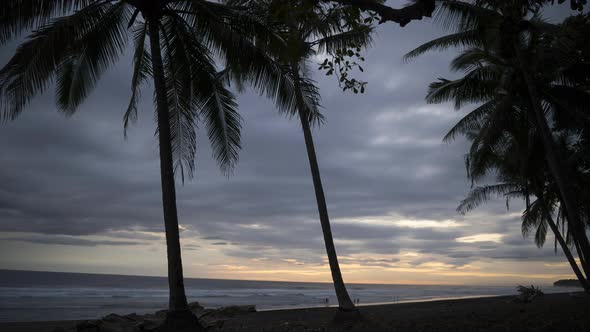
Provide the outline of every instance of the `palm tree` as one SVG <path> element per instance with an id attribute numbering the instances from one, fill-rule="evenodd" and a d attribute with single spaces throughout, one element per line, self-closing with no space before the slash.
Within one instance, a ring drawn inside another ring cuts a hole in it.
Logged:
<path id="1" fill-rule="evenodd" d="M 547 225 L 555 235 L 556 244 L 555 251 L 559 243 L 568 261 L 580 283 L 586 291 L 590 293 L 590 284 L 578 266 L 570 250 L 572 244 L 571 231 L 567 227 L 562 209 L 559 203 L 554 183 L 547 183 L 547 168 L 538 166 L 543 164 L 543 150 L 536 133 L 530 130 L 522 130 L 523 125 L 526 129 L 526 118 L 504 132 L 503 139 L 494 143 L 492 151 L 476 142 L 478 134 L 473 132 L 464 132 L 472 141 L 472 147 L 468 155 L 466 164 L 469 176 L 474 183 L 480 181 L 485 177 L 495 174 L 499 183 L 491 185 L 478 186 L 472 189 L 467 196 L 458 206 L 457 211 L 464 214 L 476 208 L 484 202 L 493 197 L 506 198 L 507 208 L 511 198 L 523 198 L 526 207 L 522 215 L 522 233 L 525 237 L 534 230 L 535 235 L 534 239 L 537 247 L 541 248 L 546 241 Z M 562 233 L 568 234 L 564 240 Z M 557 215 L 557 224 L 553 219 Z M 533 194 L 536 198 L 531 202 Z M 487 124 L 481 123 L 482 128 Z"/>
<path id="2" fill-rule="evenodd" d="M 458 46 L 468 47 L 466 51 L 453 61 L 451 69 L 467 72 L 463 78 L 453 81 L 442 79 L 432 85 L 427 99 L 431 102 L 454 100 L 457 109 L 467 103 L 483 103 L 459 122 L 444 139 L 449 140 L 459 133 L 465 134 L 472 140 L 468 175 L 473 179 L 479 174 L 486 174 L 494 165 L 489 164 L 496 154 L 504 149 L 517 131 L 534 132 L 541 140 L 543 153 L 541 155 L 546 161 L 549 171 L 547 175 L 553 180 L 568 219 L 574 240 L 579 249 L 579 257 L 584 261 L 587 239 L 584 227 L 580 227 L 571 211 L 577 212 L 582 211 L 581 205 L 566 205 L 568 197 L 563 191 L 564 185 L 561 161 L 556 157 L 557 145 L 553 136 L 547 135 L 548 121 L 545 114 L 546 109 L 542 109 L 542 119 L 539 115 L 539 98 L 555 114 L 571 114 L 586 107 L 584 102 L 589 96 L 571 84 L 572 78 L 564 68 L 571 67 L 572 60 L 577 58 L 565 44 L 555 45 L 555 33 L 563 30 L 542 21 L 536 13 L 529 21 L 522 18 L 531 9 L 526 1 L 508 1 L 504 2 L 480 1 L 469 3 L 458 1 L 445 1 L 440 6 L 438 19 L 446 26 L 456 25 L 457 32 L 426 43 L 406 55 L 407 60 L 433 49 L 443 49 Z M 531 90 L 526 68 L 531 62 L 539 66 L 536 72 L 541 73 L 535 84 L 542 87 L 543 95 L 535 95 L 537 87 Z M 511 155 L 526 164 L 531 147 L 524 145 L 520 150 L 521 156 Z M 505 187 L 501 186 L 475 190 L 476 197 Z M 578 103 L 566 103 L 567 98 L 562 98 L 568 94 L 577 96 Z M 522 49 L 526 49 L 530 57 L 526 63 L 522 60 Z M 517 122 L 515 116 L 525 113 L 524 122 Z M 524 30 L 528 38 L 514 39 Z M 513 123 L 521 123 L 520 127 L 509 129 Z M 583 261 L 582 265 L 588 276 L 588 266 Z M 569 61 L 564 61 L 563 54 L 568 56 Z M 546 149 L 552 149 L 555 153 L 548 153 Z M 566 41 L 571 38 L 561 35 Z M 558 45 L 561 52 L 555 52 Z M 518 22 L 518 30 L 513 22 Z M 549 214 L 544 212 L 545 220 Z M 569 251 L 566 245 L 564 251 Z"/>
<path id="3" fill-rule="evenodd" d="M 590 245 L 586 233 L 586 229 L 579 206 L 579 202 L 576 202 L 576 195 L 573 181 L 563 155 L 558 148 L 546 119 L 546 115 L 541 94 L 538 89 L 538 84 L 533 78 L 532 70 L 538 70 L 539 68 L 531 64 L 530 52 L 534 47 L 526 47 L 524 52 L 520 46 L 521 36 L 513 41 L 514 49 L 521 74 L 526 84 L 529 99 L 533 109 L 536 122 L 542 137 L 546 154 L 546 159 L 550 170 L 556 183 L 569 221 L 579 244 L 582 256 L 587 256 L 590 251 Z M 587 275 L 590 275 L 590 268 L 585 261 L 584 266 Z"/>
<path id="4" fill-rule="evenodd" d="M 546 167 L 538 167 L 544 164 L 544 151 L 538 135 L 528 118 L 528 105 L 516 97 L 514 91 L 518 82 L 510 81 L 511 87 L 501 87 L 502 70 L 491 64 L 497 61 L 482 49 L 469 49 L 453 60 L 453 69 L 477 68 L 467 72 L 464 77 L 454 81 L 442 80 L 432 84 L 427 98 L 429 102 L 439 102 L 454 100 L 457 107 L 469 102 L 473 98 L 487 101 L 463 118 L 445 135 L 445 140 L 451 140 L 458 134 L 464 135 L 473 143 L 466 158 L 467 174 L 474 184 L 494 174 L 500 183 L 475 187 L 456 209 L 463 214 L 473 209 L 492 197 L 504 197 L 507 201 L 513 198 L 523 198 L 527 205 L 522 217 L 522 232 L 525 236 L 535 229 L 535 242 L 539 248 L 544 244 L 548 225 L 554 233 L 574 272 L 586 290 L 590 290 L 588 281 L 580 270 L 569 248 L 572 244 L 571 230 L 567 229 L 567 240 L 564 239 L 552 217 L 557 209 L 558 220 L 565 229 L 565 220 L 554 183 L 548 182 L 550 178 Z M 560 149 L 568 149 L 567 144 L 562 143 Z M 531 194 L 537 197 L 531 204 Z M 567 151 L 566 155 L 572 155 L 572 151 Z M 499 90 L 506 91 L 498 95 Z M 562 141 L 568 141 L 565 136 Z"/>
<path id="5" fill-rule="evenodd" d="M 260 1 L 238 0 L 230 3 L 247 5 L 260 16 L 264 17 L 273 30 L 278 32 L 286 43 L 286 47 L 275 52 L 275 57 L 283 66 L 283 73 L 294 82 L 293 94 L 295 98 L 290 111 L 299 117 L 304 135 L 304 140 L 312 177 L 323 236 L 334 286 L 340 311 L 357 311 L 349 295 L 342 277 L 332 234 L 326 201 L 312 134 L 312 125 L 321 123 L 324 119 L 319 111 L 320 104 L 318 90 L 310 76 L 308 68 L 311 57 L 316 54 L 325 52 L 331 54 L 352 47 L 356 49 L 367 46 L 371 41 L 370 37 L 371 29 L 365 26 L 348 29 L 343 26 L 343 12 L 336 10 L 328 10 L 320 4 L 311 1 L 301 0 L 280 1 L 276 0 Z"/>
<path id="6" fill-rule="evenodd" d="M 51 83 L 55 81 L 57 106 L 66 115 L 73 114 L 91 91 L 104 72 L 119 59 L 132 39 L 134 44 L 131 100 L 124 117 L 125 129 L 137 116 L 137 105 L 142 85 L 153 79 L 157 120 L 157 133 L 159 141 L 160 169 L 168 267 L 168 278 L 170 294 L 169 311 L 165 326 L 174 331 L 189 328 L 198 329 L 200 325 L 189 310 L 185 293 L 179 235 L 174 174 L 191 177 L 194 167 L 196 124 L 199 119 L 205 121 L 215 157 L 224 171 L 230 171 L 236 163 L 240 146 L 240 120 L 233 94 L 224 87 L 228 71 L 217 72 L 214 57 L 226 61 L 226 66 L 270 96 L 287 91 L 293 84 L 283 78 L 280 66 L 261 50 L 263 46 L 279 42 L 261 21 L 243 10 L 215 2 L 196 0 L 4 0 L 0 5 L 0 45 L 4 45 L 24 31 L 32 31 L 13 56 L 0 72 L 0 112 L 4 120 L 13 120 L 21 113 L 32 98 L 46 90 Z M 289 100 L 277 98 L 277 104 L 284 106 L 289 104 Z"/>

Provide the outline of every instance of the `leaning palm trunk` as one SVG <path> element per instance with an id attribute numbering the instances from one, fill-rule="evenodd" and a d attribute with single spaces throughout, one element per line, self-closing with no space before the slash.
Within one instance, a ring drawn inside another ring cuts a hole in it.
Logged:
<path id="1" fill-rule="evenodd" d="M 187 302 L 184 286 L 176 201 L 175 185 L 173 163 L 169 114 L 169 107 L 166 94 L 166 90 L 159 36 L 159 25 L 157 20 L 149 20 L 149 27 L 150 45 L 157 109 L 157 116 L 162 194 L 165 228 L 167 248 L 168 277 L 169 289 L 169 311 L 166 323 L 170 331 L 178 330 L 192 326 L 199 327 L 197 320 L 190 311 Z"/>
<path id="2" fill-rule="evenodd" d="M 582 272 L 578 266 L 573 256 L 569 247 L 560 232 L 547 209 L 542 197 L 539 197 L 541 200 L 547 222 L 554 234 L 556 239 L 559 243 L 565 255 L 581 285 L 587 293 L 590 293 L 590 286 L 587 280 Z"/>
<path id="3" fill-rule="evenodd" d="M 575 245 L 578 255 L 580 262 L 585 272 L 586 270 L 587 264 L 587 260 L 585 259 L 583 251 L 581 250 L 579 242 L 577 238 L 575 237 L 573 237 L 573 241 Z M 590 280 L 590 275 L 586 274 L 587 279 Z"/>
<path id="4" fill-rule="evenodd" d="M 309 121 L 309 115 L 301 90 L 299 72 L 299 68 L 297 64 L 292 64 L 291 69 L 294 77 L 297 108 L 303 131 L 305 143 L 314 185 L 315 193 L 323 235 L 334 286 L 340 310 L 346 311 L 352 311 L 356 309 L 348 293 L 341 274 L 336 251 L 331 230 L 327 207 L 318 164 Z"/>
<path id="5" fill-rule="evenodd" d="M 580 282 L 585 291 L 590 294 L 590 286 L 587 279 L 584 276 L 582 272 L 578 266 L 570 250 L 554 222 L 551 217 L 547 217 L 547 221 L 549 225 L 561 247 L 576 276 Z"/>
<path id="6" fill-rule="evenodd" d="M 568 178 L 562 159 L 557 154 L 557 150 L 543 110 L 540 97 L 538 93 L 533 79 L 527 67 L 527 62 L 516 40 L 513 45 L 519 62 L 520 70 L 524 78 L 534 113 L 536 125 L 540 132 L 546 154 L 545 154 L 549 169 L 557 185 L 569 220 L 572 226 L 574 239 L 578 237 L 583 257 L 587 257 L 590 252 L 590 245 L 585 233 L 585 227 L 580 219 L 580 215 L 575 203 L 575 196 L 571 186 L 571 182 Z M 582 264 L 586 275 L 590 275 L 590 269 L 586 264 Z"/>

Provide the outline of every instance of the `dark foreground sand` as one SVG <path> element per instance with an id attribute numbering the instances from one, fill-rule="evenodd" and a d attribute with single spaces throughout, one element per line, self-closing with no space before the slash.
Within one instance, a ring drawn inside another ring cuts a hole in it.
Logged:
<path id="1" fill-rule="evenodd" d="M 590 297 L 578 294 L 551 294 L 538 298 L 532 303 L 526 304 L 513 302 L 514 297 L 501 297 L 470 299 L 437 301 L 429 302 L 368 306 L 361 307 L 362 321 L 354 323 L 334 323 L 332 320 L 338 310 L 334 308 L 321 308 L 290 310 L 267 311 L 244 314 L 230 318 L 224 322 L 222 328 L 213 331 L 389 331 L 531 331 L 590 332 Z M 77 322 L 33 322 L 29 323 L 0 323 L 0 332 L 51 332 L 57 327 L 73 326 Z"/>

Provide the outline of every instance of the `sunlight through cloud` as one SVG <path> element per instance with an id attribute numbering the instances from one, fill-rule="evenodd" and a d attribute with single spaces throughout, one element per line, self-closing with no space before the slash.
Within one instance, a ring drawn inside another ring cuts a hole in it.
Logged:
<path id="1" fill-rule="evenodd" d="M 482 234 L 478 234 L 470 236 L 461 237 L 456 239 L 457 242 L 466 243 L 487 242 L 491 242 L 502 243 L 503 234 L 495 233 L 486 233 Z"/>

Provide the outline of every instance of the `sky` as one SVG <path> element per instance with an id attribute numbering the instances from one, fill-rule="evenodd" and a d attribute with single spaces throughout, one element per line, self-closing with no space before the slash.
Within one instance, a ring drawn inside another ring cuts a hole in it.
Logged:
<path id="1" fill-rule="evenodd" d="M 553 236 L 548 236 L 545 248 L 538 249 L 531 238 L 522 238 L 520 227 L 521 202 L 513 201 L 508 211 L 504 199 L 494 200 L 464 216 L 454 210 L 472 186 L 466 178 L 464 158 L 468 145 L 463 139 L 443 144 L 442 137 L 473 105 L 456 112 L 450 104 L 428 105 L 424 100 L 428 84 L 440 77 L 453 78 L 459 74 L 449 72 L 448 65 L 455 51 L 429 54 L 408 63 L 401 60 L 404 53 L 444 33 L 432 20 L 423 20 L 401 28 L 393 24 L 379 25 L 373 47 L 366 52 L 365 72 L 355 76 L 369 82 L 364 96 L 341 91 L 335 79 L 316 72 L 314 76 L 321 91 L 325 123 L 313 132 L 335 240 L 344 280 L 351 283 L 430 284 L 549 284 L 558 279 L 574 277 L 562 252 L 555 253 Z M 76 114 L 68 118 L 56 110 L 53 87 L 34 100 L 15 122 L 0 124 L 0 269 L 11 269 L 144 275 L 166 275 L 166 260 L 157 145 L 151 87 L 144 87 L 138 120 L 124 139 L 122 118 L 130 97 L 131 55 L 127 53 L 103 78 Z M 185 277 L 330 282 L 330 278 L 303 138 L 298 120 L 279 115 L 269 100 L 250 91 L 237 97 L 243 119 L 241 160 L 230 177 L 222 175 L 212 157 L 203 125 L 199 130 L 195 179 L 176 185 Z M 0 66 L 5 64 L 15 49 L 16 43 L 0 48 Z M 562 16 L 563 8 L 552 8 L 545 16 L 549 18 Z"/>

